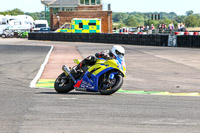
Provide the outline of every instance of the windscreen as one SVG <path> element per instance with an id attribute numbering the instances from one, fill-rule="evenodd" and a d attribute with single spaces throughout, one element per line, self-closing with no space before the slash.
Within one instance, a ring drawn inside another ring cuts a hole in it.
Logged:
<path id="1" fill-rule="evenodd" d="M 64 28 L 69 29 L 70 28 L 70 24 L 66 24 L 63 28 L 64 30 Z"/>
<path id="2" fill-rule="evenodd" d="M 7 23 L 7 21 L 6 23 L 7 19 L 0 19 L 0 25 L 6 25 Z"/>
<path id="3" fill-rule="evenodd" d="M 36 28 L 46 27 L 46 24 L 36 24 L 35 27 Z"/>

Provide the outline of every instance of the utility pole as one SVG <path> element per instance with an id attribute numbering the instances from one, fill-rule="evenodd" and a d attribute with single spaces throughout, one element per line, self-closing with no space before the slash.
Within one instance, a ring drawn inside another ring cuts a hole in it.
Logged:
<path id="1" fill-rule="evenodd" d="M 108 4 L 108 12 L 109 10 L 108 15 L 108 33 L 112 33 L 111 32 L 110 26 L 111 28 L 110 22 L 111 24 L 110 20 L 111 16 L 111 11 L 110 13 L 111 9 L 111 4 Z"/>
<path id="2" fill-rule="evenodd" d="M 60 11 L 62 11 L 62 0 L 59 0 L 60 7 Z"/>

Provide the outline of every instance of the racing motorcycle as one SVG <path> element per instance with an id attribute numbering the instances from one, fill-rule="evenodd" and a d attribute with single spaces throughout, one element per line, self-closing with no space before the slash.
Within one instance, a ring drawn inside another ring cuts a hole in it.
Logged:
<path id="1" fill-rule="evenodd" d="M 102 58 L 98 59 L 97 60 L 94 66 L 85 66 L 83 67 L 75 73 L 73 73 L 71 68 L 69 68 L 65 65 L 63 65 L 62 70 L 64 71 L 63 73 L 59 75 L 54 84 L 54 86 L 55 90 L 59 93 L 67 93 L 75 89 L 77 91 L 96 92 L 100 92 L 100 94 L 105 95 L 110 95 L 114 93 L 120 89 L 123 83 L 123 78 L 126 77 L 126 67 L 125 63 L 124 58 L 122 59 L 118 57 L 119 58 L 114 59 L 106 60 Z M 81 60 L 75 59 L 74 60 L 75 63 L 79 64 Z"/>

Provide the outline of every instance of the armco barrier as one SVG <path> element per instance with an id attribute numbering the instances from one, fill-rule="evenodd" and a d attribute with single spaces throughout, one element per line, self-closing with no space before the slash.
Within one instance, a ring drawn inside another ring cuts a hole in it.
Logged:
<path id="1" fill-rule="evenodd" d="M 137 34 L 105 34 L 97 33 L 93 34 L 85 33 L 55 33 L 52 32 L 48 33 L 29 33 L 29 35 L 28 39 L 31 40 L 39 40 L 58 41 L 78 42 L 86 42 L 103 43 L 122 44 L 136 45 L 153 46 L 168 46 L 168 35 L 159 35 L 147 34 L 143 35 Z M 200 36 L 189 35 L 183 35 L 179 36 L 178 34 L 177 39 L 177 46 L 180 47 L 189 47 L 200 48 Z"/>

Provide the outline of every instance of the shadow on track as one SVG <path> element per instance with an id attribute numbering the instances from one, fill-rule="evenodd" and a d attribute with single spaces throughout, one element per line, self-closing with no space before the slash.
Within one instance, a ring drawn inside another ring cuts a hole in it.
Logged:
<path id="1" fill-rule="evenodd" d="M 63 93 L 63 94 L 55 92 L 39 92 L 35 94 L 50 94 L 54 95 L 52 94 L 61 95 L 102 95 L 100 93 L 90 92 L 75 92 Z"/>

